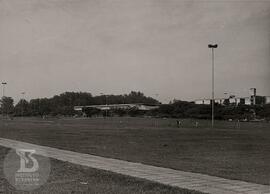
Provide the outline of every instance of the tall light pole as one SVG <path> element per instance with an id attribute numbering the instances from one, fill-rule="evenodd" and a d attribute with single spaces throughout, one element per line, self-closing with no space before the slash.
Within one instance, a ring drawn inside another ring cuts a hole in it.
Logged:
<path id="1" fill-rule="evenodd" d="M 7 85 L 7 82 L 2 82 L 3 90 L 2 104 L 2 116 L 4 116 L 4 109 L 3 102 L 5 95 L 5 85 Z"/>
<path id="2" fill-rule="evenodd" d="M 212 129 L 214 126 L 214 106 L 215 102 L 214 97 L 215 99 L 214 93 L 215 95 L 214 90 L 214 85 L 215 87 L 214 82 L 214 49 L 218 47 L 218 45 L 216 44 L 210 44 L 209 43 L 208 48 L 210 48 L 212 52 Z"/>
<path id="3" fill-rule="evenodd" d="M 3 98 L 5 95 L 5 85 L 7 85 L 7 83 L 6 82 L 2 82 L 3 89 L 2 87 L 3 94 Z"/>

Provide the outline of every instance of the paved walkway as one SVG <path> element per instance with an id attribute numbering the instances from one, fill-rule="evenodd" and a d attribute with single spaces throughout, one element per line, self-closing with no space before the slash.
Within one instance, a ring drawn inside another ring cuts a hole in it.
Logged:
<path id="1" fill-rule="evenodd" d="M 35 149 L 37 154 L 40 155 L 76 164 L 87 166 L 93 168 L 105 170 L 121 174 L 144 179 L 172 186 L 214 194 L 263 194 L 270 193 L 270 186 L 263 185 L 245 182 L 244 181 L 232 180 L 196 173 L 187 172 L 165 168 L 124 161 L 115 159 L 107 158 L 86 154 L 53 148 L 45 146 L 41 146 L 8 139 L 0 138 L 0 145 L 6 147 L 16 149 Z"/>

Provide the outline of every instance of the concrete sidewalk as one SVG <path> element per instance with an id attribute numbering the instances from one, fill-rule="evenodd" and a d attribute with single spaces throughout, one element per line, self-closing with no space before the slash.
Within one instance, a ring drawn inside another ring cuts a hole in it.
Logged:
<path id="1" fill-rule="evenodd" d="M 153 166 L 119 160 L 80 153 L 64 150 L 22 142 L 8 139 L 0 138 L 0 145 L 4 147 L 15 149 L 34 149 L 38 155 L 40 155 L 76 164 L 87 166 L 93 168 L 105 170 L 113 172 L 138 178 L 146 179 L 152 181 L 172 186 L 214 194 L 270 194 L 270 186 L 263 185 L 235 180 L 231 180 L 213 176 L 206 175 L 198 173 L 194 173 Z"/>

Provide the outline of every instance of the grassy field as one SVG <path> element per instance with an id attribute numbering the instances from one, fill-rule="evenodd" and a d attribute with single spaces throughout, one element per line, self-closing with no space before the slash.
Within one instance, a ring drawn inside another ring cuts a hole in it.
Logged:
<path id="1" fill-rule="evenodd" d="M 132 193 L 147 194 L 145 193 L 152 194 L 201 194 L 200 192 L 190 191 L 183 189 L 175 188 L 155 183 L 150 182 L 145 180 L 137 179 L 113 173 L 72 164 L 51 159 L 51 173 L 46 183 L 38 189 L 33 192 L 36 193 L 64 193 L 89 193 L 102 194 L 106 193 L 115 194 L 134 194 Z M 17 190 L 5 180 L 3 172 L 3 168 L 0 168 L 0 193 L 24 193 Z M 5 157 L 9 150 L 6 148 L 0 147 L 0 166 L 3 166 L 4 157 Z M 39 156 L 35 156 L 40 162 Z"/>
<path id="2" fill-rule="evenodd" d="M 24 141 L 37 144 L 108 157 L 172 168 L 186 171 L 197 172 L 233 179 L 237 179 L 264 184 L 270 184 L 270 123 L 240 123 L 240 128 L 236 123 L 220 121 L 216 123 L 217 128 L 213 129 L 209 128 L 210 122 L 200 120 L 197 128 L 194 120 L 182 120 L 182 126 L 177 128 L 175 119 L 133 118 L 94 118 L 92 119 L 49 119 L 45 120 L 35 119 L 16 119 L 12 121 L 6 121 L 1 123 L 0 137 L 2 137 Z"/>

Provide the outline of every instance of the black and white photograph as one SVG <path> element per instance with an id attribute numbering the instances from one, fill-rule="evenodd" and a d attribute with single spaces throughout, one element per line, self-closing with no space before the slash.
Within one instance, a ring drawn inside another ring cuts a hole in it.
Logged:
<path id="1" fill-rule="evenodd" d="M 270 194 L 270 0 L 0 0 L 0 193 L 7 194 L 176 194 Z"/>

